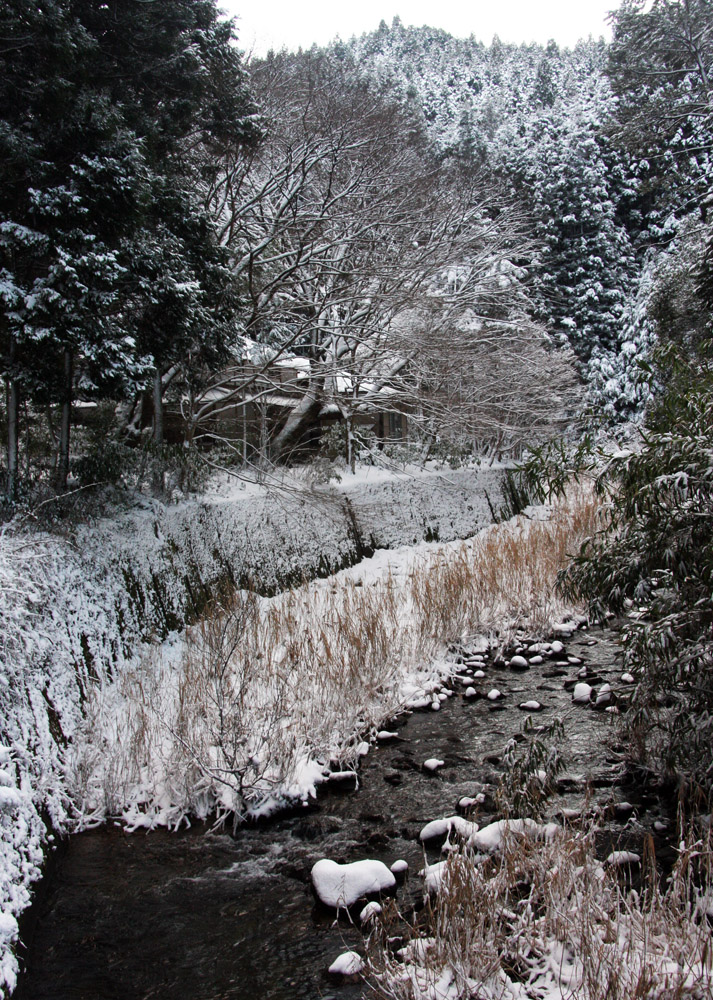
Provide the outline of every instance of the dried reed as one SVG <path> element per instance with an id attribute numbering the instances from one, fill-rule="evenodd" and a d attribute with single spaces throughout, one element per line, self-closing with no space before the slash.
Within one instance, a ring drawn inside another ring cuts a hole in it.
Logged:
<path id="1" fill-rule="evenodd" d="M 567 831 L 546 845 L 527 838 L 509 837 L 500 856 L 483 861 L 465 849 L 450 856 L 438 896 L 428 904 L 418 928 L 411 928 L 409 942 L 395 957 L 388 946 L 395 929 L 395 911 L 369 938 L 369 979 L 377 995 L 390 1000 L 513 1000 L 682 1000 L 702 1000 L 713 995 L 713 954 L 709 921 L 713 906 L 713 853 L 709 839 L 682 847 L 665 891 L 660 889 L 654 865 L 643 873 L 644 888 L 639 892 L 628 890 L 619 870 L 598 861 L 593 850 L 594 832 Z"/>
<path id="2" fill-rule="evenodd" d="M 408 575 L 387 575 L 363 587 L 349 575 L 304 585 L 269 600 L 241 591 L 211 610 L 200 624 L 186 631 L 182 644 L 155 651 L 113 685 L 96 690 L 89 711 L 92 736 L 74 771 L 83 776 L 82 800 L 93 800 L 87 784 L 101 785 L 106 811 L 127 815 L 130 822 L 178 822 L 184 815 L 214 812 L 239 818 L 277 797 L 303 790 L 332 759 L 350 767 L 355 761 L 360 740 L 403 706 L 403 686 L 407 677 L 427 686 L 439 677 L 434 662 L 448 642 L 477 633 L 500 634 L 500 641 L 524 621 L 533 633 L 545 631 L 565 611 L 554 591 L 555 576 L 584 537 L 596 527 L 596 507 L 592 496 L 579 490 L 552 509 L 547 520 L 518 519 L 492 527 L 469 542 L 429 547 L 412 559 Z M 90 762 L 92 743 L 103 748 Z"/>

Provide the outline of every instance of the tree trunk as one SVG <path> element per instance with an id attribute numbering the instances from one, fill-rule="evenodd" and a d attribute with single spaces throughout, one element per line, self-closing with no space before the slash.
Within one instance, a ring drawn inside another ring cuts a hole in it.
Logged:
<path id="1" fill-rule="evenodd" d="M 309 423 L 317 417 L 321 403 L 324 379 L 320 378 L 314 380 L 303 397 L 294 409 L 290 411 L 285 424 L 272 443 L 271 451 L 274 460 L 285 458 L 289 451 L 300 439 Z"/>
<path id="2" fill-rule="evenodd" d="M 354 447 L 353 424 L 353 419 L 351 414 L 347 414 L 345 418 L 346 436 L 346 458 L 348 467 L 353 475 L 355 473 L 356 455 Z"/>
<path id="3" fill-rule="evenodd" d="M 155 447 L 154 466 L 154 488 L 157 493 L 163 493 L 165 486 L 165 475 L 163 455 L 164 429 L 163 396 L 163 385 L 161 368 L 157 364 L 153 384 L 153 442 Z"/>
<path id="4" fill-rule="evenodd" d="M 157 366 L 154 377 L 153 388 L 153 405 L 154 409 L 153 428 L 153 438 L 154 444 L 158 447 L 163 446 L 164 431 L 163 408 L 163 392 L 162 373 L 160 367 Z"/>
<path id="5" fill-rule="evenodd" d="M 71 416 L 71 409 L 73 394 L 73 358 L 72 353 L 69 349 L 65 349 L 64 356 L 64 380 L 60 427 L 59 456 L 56 478 L 56 489 L 61 490 L 66 489 L 69 467 Z"/>
<path id="6" fill-rule="evenodd" d="M 7 408 L 8 430 L 7 455 L 7 471 L 6 496 L 8 503 L 14 503 L 17 496 L 18 475 L 19 403 L 19 388 L 12 369 L 15 358 L 15 342 L 13 337 L 10 337 L 10 372 L 7 383 Z"/>

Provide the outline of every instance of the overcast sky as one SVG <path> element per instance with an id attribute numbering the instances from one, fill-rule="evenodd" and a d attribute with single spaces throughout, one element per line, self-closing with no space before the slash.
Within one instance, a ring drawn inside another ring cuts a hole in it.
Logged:
<path id="1" fill-rule="evenodd" d="M 324 44 L 339 36 L 343 39 L 376 29 L 383 18 L 389 25 L 396 14 L 404 24 L 427 25 L 443 29 L 456 36 L 466 37 L 471 34 L 488 44 L 495 33 L 506 42 L 546 42 L 552 37 L 562 46 L 572 46 L 578 39 L 589 36 L 610 38 L 610 31 L 605 19 L 607 12 L 618 5 L 619 0 L 459 0 L 352 0 L 346 4 L 336 0 L 218 0 L 218 6 L 237 18 L 241 48 L 261 56 L 269 49 L 308 47 L 313 43 Z"/>

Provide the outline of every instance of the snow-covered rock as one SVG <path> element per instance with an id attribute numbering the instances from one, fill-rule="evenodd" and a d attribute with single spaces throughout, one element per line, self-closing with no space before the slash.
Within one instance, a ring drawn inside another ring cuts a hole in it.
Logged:
<path id="1" fill-rule="evenodd" d="M 501 692 L 496 688 L 490 690 L 487 695 L 488 700 L 493 701 L 497 701 L 503 697 Z"/>
<path id="2" fill-rule="evenodd" d="M 382 907 L 377 901 L 371 901 L 362 909 L 359 915 L 359 920 L 362 925 L 372 920 L 382 912 Z"/>
<path id="3" fill-rule="evenodd" d="M 440 888 L 441 884 L 446 872 L 447 861 L 441 861 L 425 867 L 419 873 L 424 879 L 425 888 L 429 892 L 437 892 Z"/>
<path id="4" fill-rule="evenodd" d="M 356 784 L 358 781 L 358 774 L 354 771 L 337 771 L 333 772 L 330 772 L 328 778 L 329 782 L 339 785 L 344 784 Z"/>
<path id="5" fill-rule="evenodd" d="M 441 759 L 437 758 L 428 758 L 423 764 L 423 768 L 428 771 L 434 772 L 445 765 L 445 761 Z"/>
<path id="6" fill-rule="evenodd" d="M 524 671 L 529 669 L 529 664 L 527 659 L 524 656 L 516 655 L 510 658 L 509 664 L 510 668 L 519 671 Z"/>
<path id="7" fill-rule="evenodd" d="M 376 860 L 363 860 L 341 865 L 331 859 L 322 859 L 313 866 L 311 873 L 313 887 L 320 901 L 326 905 L 337 909 L 351 906 L 362 897 L 392 888 L 395 884 L 395 876 L 383 862 Z"/>
<path id="8" fill-rule="evenodd" d="M 402 859 L 398 859 L 390 866 L 390 870 L 394 875 L 398 875 L 403 874 L 408 871 L 409 866 L 407 862 Z"/>
<path id="9" fill-rule="evenodd" d="M 517 837 L 528 836 L 534 838 L 549 840 L 553 839 L 560 830 L 559 824 L 551 823 L 542 825 L 529 818 L 522 819 L 505 819 L 497 821 L 481 829 L 470 837 L 469 844 L 478 850 L 488 853 L 493 853 L 501 849 L 506 837 Z"/>
<path id="10" fill-rule="evenodd" d="M 620 866 L 628 864 L 636 864 L 640 863 L 641 859 L 639 855 L 633 852 L 623 851 L 613 851 L 608 856 L 606 860 L 607 864 L 614 866 Z"/>
<path id="11" fill-rule="evenodd" d="M 464 838 L 472 836 L 479 828 L 477 823 L 469 821 L 458 815 L 455 815 L 441 819 L 432 821 L 425 825 L 420 832 L 419 839 L 423 842 L 440 837 L 447 836 L 453 831 Z"/>
<path id="12" fill-rule="evenodd" d="M 542 705 L 537 701 L 533 699 L 522 703 L 518 706 L 520 709 L 528 711 L 533 711 L 537 712 L 542 710 Z"/>
<path id="13" fill-rule="evenodd" d="M 329 974 L 348 976 L 358 975 L 364 969 L 364 964 L 363 960 L 359 954 L 353 951 L 348 951 L 338 956 L 328 969 Z"/>
<path id="14" fill-rule="evenodd" d="M 598 708 L 602 708 L 611 703 L 613 695 L 611 685 L 605 682 L 600 688 L 596 695 L 595 706 Z"/>
<path id="15" fill-rule="evenodd" d="M 579 704 L 587 704 L 591 701 L 593 689 L 590 685 L 584 682 L 579 682 L 574 688 L 572 698 L 573 702 Z"/>

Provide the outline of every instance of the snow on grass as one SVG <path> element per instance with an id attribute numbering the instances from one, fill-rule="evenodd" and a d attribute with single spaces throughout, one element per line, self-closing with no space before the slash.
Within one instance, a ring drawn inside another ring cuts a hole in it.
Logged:
<path id="1" fill-rule="evenodd" d="M 558 565 L 551 553 L 571 551 L 588 521 L 577 506 L 556 508 L 549 520 L 518 520 L 489 528 L 467 543 L 428 543 L 380 553 L 352 568 L 268 598 L 237 590 L 216 604 L 199 624 L 172 638 L 104 683 L 94 685 L 85 705 L 86 739 L 75 744 L 71 761 L 76 793 L 86 816 L 119 815 L 131 827 L 179 824 L 186 817 L 265 815 L 292 798 L 307 800 L 334 765 L 350 768 L 369 746 L 363 735 L 377 735 L 386 719 L 407 707 L 437 707 L 446 694 L 442 687 L 458 667 L 445 657 L 446 643 L 472 634 L 471 625 L 506 636 L 529 610 L 530 625 L 542 629 L 565 613 L 552 591 Z M 524 577 L 535 575 L 541 589 L 536 592 Z"/>
<path id="2" fill-rule="evenodd" d="M 420 543 L 425 534 L 451 538 L 477 530 L 491 517 L 483 493 L 483 472 L 352 484 L 349 512 L 335 490 L 268 493 L 258 487 L 241 497 L 219 497 L 167 507 L 154 503 L 95 523 L 70 526 L 65 537 L 14 527 L 0 535 L 0 736 L 3 807 L 0 811 L 0 989 L 12 987 L 17 967 L 12 952 L 15 919 L 29 902 L 29 886 L 39 875 L 45 841 L 44 814 L 59 832 L 120 816 L 129 828 L 178 825 L 189 817 L 265 815 L 291 799 L 309 797 L 335 764 L 355 765 L 365 738 L 406 705 L 438 705 L 444 681 L 455 666 L 444 659 L 447 641 L 499 629 L 503 638 L 525 617 L 532 632 L 566 616 L 551 588 L 555 573 L 592 524 L 589 500 L 551 510 L 545 520 L 520 519 L 486 530 L 467 542 Z M 401 546 L 310 585 L 296 586 L 271 599 L 235 585 L 253 580 L 264 595 L 306 576 L 325 574 L 358 558 L 357 532 L 371 544 Z M 493 473 L 487 485 L 495 501 L 499 474 Z"/>
<path id="3" fill-rule="evenodd" d="M 645 893 L 628 890 L 613 866 L 606 867 L 595 857 L 595 832 L 560 831 L 559 836 L 545 840 L 507 835 L 498 839 L 498 852 L 484 856 L 467 847 L 421 872 L 431 901 L 416 926 L 405 930 L 411 939 L 395 956 L 386 942 L 405 933 L 397 913 L 368 940 L 366 977 L 377 996 L 394 1000 L 595 1000 L 671 1000 L 702 1000 L 713 995 L 713 964 L 707 915 L 710 905 L 713 855 L 710 842 L 681 843 L 678 861 L 665 889 L 661 890 L 656 871 L 643 872 Z"/>

